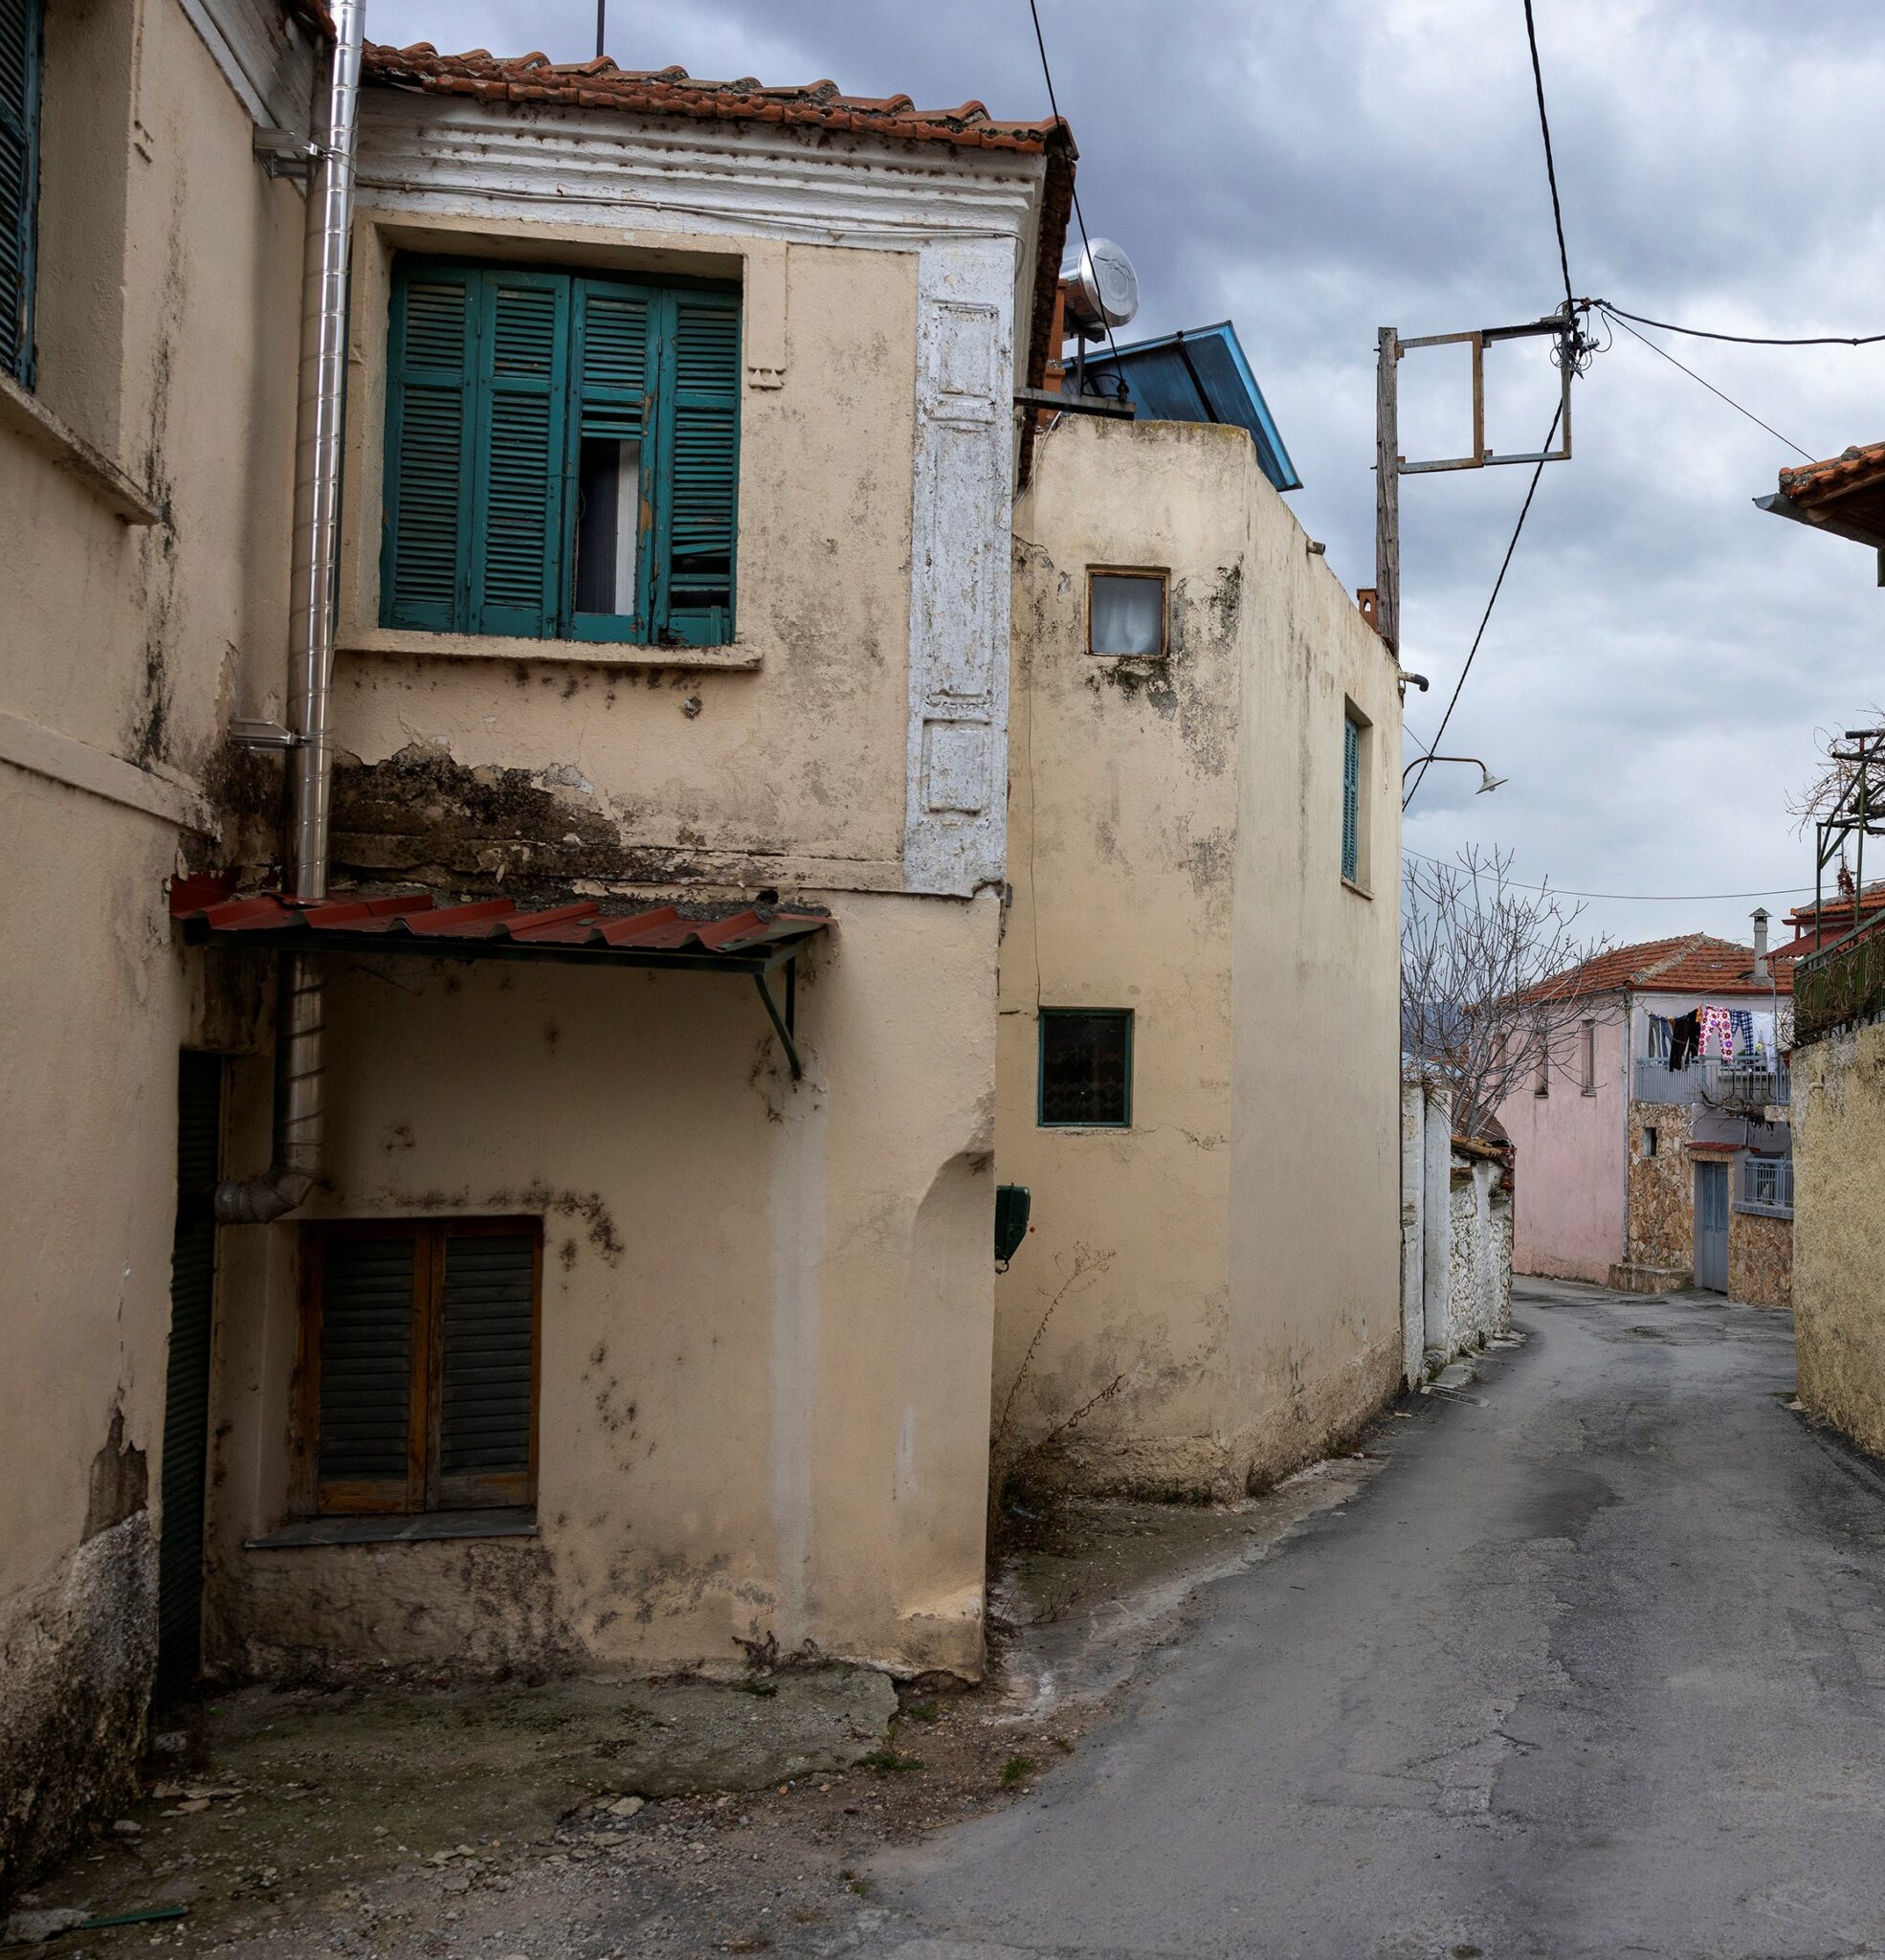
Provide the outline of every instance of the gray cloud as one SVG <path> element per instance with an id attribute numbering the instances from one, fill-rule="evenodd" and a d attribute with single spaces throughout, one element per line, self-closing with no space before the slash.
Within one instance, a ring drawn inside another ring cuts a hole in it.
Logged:
<path id="1" fill-rule="evenodd" d="M 1372 583 L 1372 348 L 1381 323 L 1418 334 L 1536 317 L 1562 296 L 1519 0 L 1041 0 L 1061 103 L 1079 139 L 1086 218 L 1134 252 L 1146 302 L 1135 333 L 1234 317 L 1306 484 L 1291 501 L 1350 586 Z M 1408 845 L 1442 857 L 1470 840 L 1514 846 L 1519 875 L 1603 892 L 1707 893 L 1810 885 L 1812 858 L 1785 814 L 1785 791 L 1810 773 L 1815 735 L 1877 698 L 1877 593 L 1867 554 L 1753 511 L 1790 452 L 1621 333 L 1575 391 L 1576 460 L 1547 469 L 1500 604 L 1446 740 L 1447 750 L 1483 755 L 1510 786 L 1479 798 L 1470 770 L 1434 769 L 1408 817 Z M 1885 72 L 1872 0 L 1539 0 L 1538 15 L 1576 288 L 1663 319 L 1759 333 L 1885 330 L 1885 220 L 1873 194 L 1885 137 L 1872 113 Z M 792 82 L 829 76 L 848 90 L 1033 115 L 1046 107 L 1025 0 L 968 0 L 931 9 L 864 0 L 700 0 L 688 9 L 611 0 L 610 50 L 621 63 Z M 1430 736 L 1469 645 L 1530 473 L 1499 468 L 1404 485 L 1405 658 L 1435 684 L 1409 702 L 1410 729 Z M 1671 340 L 1670 349 L 1817 457 L 1885 434 L 1885 350 L 1763 350 Z M 578 59 L 592 51 L 593 8 L 572 0 L 377 0 L 374 36 Z M 1742 935 L 1752 900 L 1677 904 L 1592 903 L 1588 924 L 1622 940 L 1695 928 Z M 1549 384 L 1537 372 L 1501 384 L 1495 444 L 1534 447 L 1551 412 Z M 1409 436 L 1445 438 L 1446 372 L 1408 368 Z"/>

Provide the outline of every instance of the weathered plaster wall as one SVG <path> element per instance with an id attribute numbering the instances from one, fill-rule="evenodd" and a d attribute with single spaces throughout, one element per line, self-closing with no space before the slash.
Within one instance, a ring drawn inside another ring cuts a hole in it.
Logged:
<path id="1" fill-rule="evenodd" d="M 451 1544 L 244 1549 L 288 1512 L 296 1227 L 251 1230 L 225 1281 L 211 1619 L 221 1662 L 262 1671 L 437 1659 L 490 1666 L 578 1660 L 654 1667 L 738 1662 L 736 1639 L 765 1637 L 908 1669 L 979 1670 L 992 1282 L 993 971 L 999 903 L 990 893 L 967 902 L 832 894 L 837 928 L 800 980 L 799 1026 L 808 1077 L 794 1087 L 752 986 L 738 978 L 362 961 L 339 963 L 331 991 L 333 1154 L 321 1215 L 533 1214 L 544 1220 L 538 1538 Z M 259 1147 L 267 1090 L 258 1068 L 244 1088 L 247 1135 Z"/>
<path id="2" fill-rule="evenodd" d="M 162 1527 L 161 1457 L 179 1047 L 207 1038 L 188 968 L 172 945 L 164 884 L 182 858 L 208 854 L 197 790 L 217 780 L 221 724 L 256 662 L 277 670 L 283 637 L 301 222 L 299 192 L 266 178 L 251 155 L 252 123 L 175 0 L 145 6 L 49 9 L 40 216 L 39 402 L 106 459 L 104 479 L 70 446 L 0 416 L 0 1001 L 7 1311 L 0 1319 L 0 1368 L 9 1385 L 10 1521 L 0 1539 L 0 1895 L 125 1790 L 142 1735 L 154 1640 L 154 1536 Z M 127 479 L 159 521 L 127 524 L 116 513 Z"/>
<path id="3" fill-rule="evenodd" d="M 1003 941 L 998 1175 L 1032 1189 L 1034 1230 L 999 1285 L 994 1403 L 1001 1408 L 1038 1332 L 1007 1445 L 1042 1435 L 1118 1382 L 1118 1390 L 1078 1420 L 1053 1468 L 1078 1485 L 1231 1492 L 1295 1466 L 1378 1404 L 1401 1375 L 1395 811 L 1386 774 L 1400 733 L 1392 663 L 1256 466 L 1240 432 L 1186 424 L 1102 425 L 1070 418 L 1041 443 L 1033 489 L 1017 511 L 1010 781 L 1010 906 Z M 1131 1129 L 1044 1130 L 1035 1120 L 1039 1006 L 1131 1007 L 1135 1014 Z M 1086 569 L 1091 565 L 1166 568 L 1171 590 L 1170 657 L 1166 660 L 1097 658 L 1085 653 Z M 1347 697 L 1374 722 L 1368 781 L 1372 900 L 1340 880 L 1342 715 Z M 1311 1239 L 1300 1231 L 1303 1192 L 1344 1229 Z"/>
<path id="4" fill-rule="evenodd" d="M 1515 1267 L 1520 1272 L 1604 1282 L 1626 1244 L 1625 1125 L 1629 1059 L 1628 1028 L 1618 1002 L 1593 1006 L 1596 1092 L 1584 1095 L 1575 1075 L 1554 1068 L 1547 1096 L 1538 1096 L 1529 1076 L 1501 1103 L 1497 1116 L 1516 1149 Z"/>
<path id="5" fill-rule="evenodd" d="M 1691 1105 L 1631 1102 L 1630 1106 L 1628 1253 L 1630 1261 L 1658 1268 L 1693 1270 L 1695 1174 L 1689 1145 L 1694 1135 Z M 1647 1126 L 1656 1130 L 1656 1154 L 1649 1156 L 1644 1132 Z"/>
<path id="6" fill-rule="evenodd" d="M 1496 1163 L 1454 1157 L 1452 1167 L 1449 1215 L 1448 1337 L 1442 1349 L 1446 1359 L 1473 1348 L 1483 1348 L 1489 1340 L 1510 1329 L 1510 1249 L 1508 1232 L 1510 1208 L 1497 1196 L 1502 1168 Z"/>
<path id="7" fill-rule="evenodd" d="M 1885 1024 L 1874 1023 L 1811 1042 L 1795 1051 L 1792 1063 L 1795 1166 L 1793 1306 L 1800 1396 L 1810 1410 L 1833 1422 L 1868 1450 L 1885 1457 L 1885 1237 L 1877 1230 L 1877 1194 L 1885 1149 Z"/>
<path id="8" fill-rule="evenodd" d="M 1739 1303 L 1786 1309 L 1792 1305 L 1793 1220 L 1731 1208 L 1729 1238 L 1729 1297 Z"/>

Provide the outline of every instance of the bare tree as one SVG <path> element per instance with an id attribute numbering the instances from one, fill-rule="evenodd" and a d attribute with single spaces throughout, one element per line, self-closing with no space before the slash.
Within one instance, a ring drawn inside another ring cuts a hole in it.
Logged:
<path id="1" fill-rule="evenodd" d="M 1857 731 L 1821 727 L 1814 732 L 1820 762 L 1812 778 L 1800 790 L 1788 792 L 1785 806 L 1801 833 L 1832 814 L 1855 786 L 1861 767 L 1870 770 L 1867 800 L 1871 810 L 1885 811 L 1885 758 L 1876 753 L 1874 742 L 1854 740 Z M 1875 704 L 1857 717 L 1867 736 L 1885 728 L 1885 708 Z"/>
<path id="2" fill-rule="evenodd" d="M 1580 994 L 1581 968 L 1608 947 L 1608 940 L 1582 941 L 1574 930 L 1585 906 L 1569 905 L 1547 889 L 1525 889 L 1511 881 L 1512 852 L 1466 847 L 1450 865 L 1409 858 L 1403 880 L 1402 1035 L 1404 1053 L 1427 1079 L 1452 1089 L 1456 1131 L 1480 1136 L 1507 1095 L 1544 1077 L 1581 1073 L 1579 1024 L 1616 1013 Z"/>

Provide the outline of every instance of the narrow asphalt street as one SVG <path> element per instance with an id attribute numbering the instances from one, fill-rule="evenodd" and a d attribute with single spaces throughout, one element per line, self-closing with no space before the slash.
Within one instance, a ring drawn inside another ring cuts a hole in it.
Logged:
<path id="1" fill-rule="evenodd" d="M 1652 1955 L 1738 1960 L 1885 1952 L 1885 1477 L 1791 1414 L 1792 1334 L 1785 1316 L 1692 1296 L 1658 1301 L 1521 1281 L 1516 1319 L 1527 1344 L 1485 1357 L 1482 1383 L 1406 1428 L 1388 1469 L 1350 1504 L 1309 1525 L 1275 1560 L 1215 1586 L 1200 1621 L 1115 1724 L 1023 1805 L 935 1838 L 878 1872 L 872 1894 L 888 1910 L 871 1949 L 910 1960 L 993 1960 L 1006 1953 L 1311 1956 L 1353 1960 Z"/>

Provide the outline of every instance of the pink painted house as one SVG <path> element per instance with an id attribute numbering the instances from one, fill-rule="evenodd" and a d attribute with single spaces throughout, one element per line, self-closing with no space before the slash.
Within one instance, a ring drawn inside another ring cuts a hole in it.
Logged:
<path id="1" fill-rule="evenodd" d="M 1697 1285 L 1755 1303 L 1790 1304 L 1792 1176 L 1789 1077 L 1792 947 L 1767 952 L 1765 913 L 1757 913 L 1753 947 L 1694 934 L 1626 947 L 1594 957 L 1571 976 L 1566 1011 L 1575 1024 L 1568 1047 L 1502 1102 L 1497 1119 L 1515 1147 L 1514 1267 L 1518 1272 L 1588 1281 L 1644 1293 Z M 1691 1036 L 1706 1046 L 1690 1053 Z"/>

